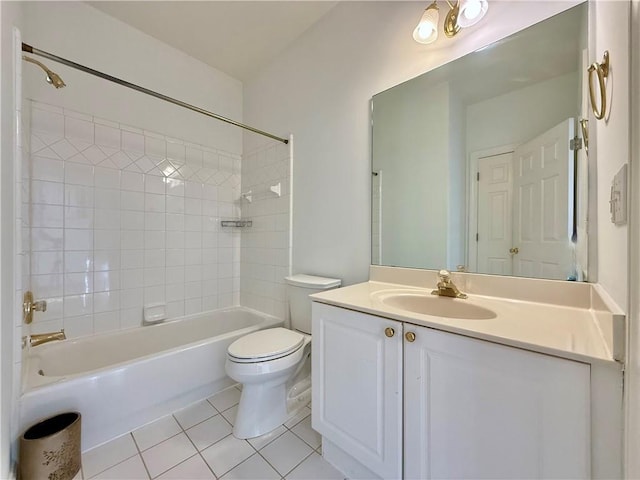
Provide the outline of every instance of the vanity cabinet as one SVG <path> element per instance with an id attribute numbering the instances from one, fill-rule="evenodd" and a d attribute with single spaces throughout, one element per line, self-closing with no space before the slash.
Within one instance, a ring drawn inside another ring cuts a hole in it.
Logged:
<path id="1" fill-rule="evenodd" d="M 429 479 L 434 478 L 590 478 L 590 370 L 589 365 L 366 314 L 320 303 L 313 303 L 313 426 L 332 446 L 324 455 L 340 450 L 338 466 L 349 471 L 348 458 L 381 478 Z M 346 474 L 358 476 L 357 468 Z"/>

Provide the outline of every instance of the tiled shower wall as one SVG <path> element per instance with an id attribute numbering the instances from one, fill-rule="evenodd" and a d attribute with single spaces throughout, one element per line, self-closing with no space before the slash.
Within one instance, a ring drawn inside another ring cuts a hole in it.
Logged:
<path id="1" fill-rule="evenodd" d="M 30 214 L 31 287 L 36 298 L 48 300 L 48 312 L 35 314 L 33 332 L 64 329 L 70 338 L 141 325 L 144 304 L 167 303 L 169 318 L 238 304 L 240 299 L 240 232 L 220 227 L 220 219 L 236 219 L 239 215 L 240 172 L 241 160 L 239 155 L 193 144 L 38 102 L 31 102 L 31 163 Z"/>
<path id="2" fill-rule="evenodd" d="M 291 166 L 292 162 L 291 143 L 287 145 L 280 142 L 269 142 L 243 154 L 242 169 L 242 193 L 251 195 L 251 203 L 244 197 L 241 202 L 243 219 L 252 220 L 252 226 L 243 228 L 241 242 L 241 304 L 276 316 L 283 319 L 288 319 L 286 289 L 284 278 L 289 274 L 291 250 L 290 234 Z M 279 187 L 280 195 L 272 192 Z"/>

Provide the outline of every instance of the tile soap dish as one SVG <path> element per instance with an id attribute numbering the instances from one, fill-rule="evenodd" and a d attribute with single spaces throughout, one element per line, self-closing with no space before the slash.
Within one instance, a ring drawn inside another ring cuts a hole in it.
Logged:
<path id="1" fill-rule="evenodd" d="M 250 220 L 222 220 L 221 222 L 221 226 L 224 227 L 238 227 L 236 228 L 251 227 L 252 225 L 252 221 Z"/>
<path id="2" fill-rule="evenodd" d="M 148 325 L 158 323 L 163 321 L 167 319 L 167 308 L 166 304 L 162 303 L 157 303 L 153 304 L 149 304 L 144 306 L 143 311 L 143 324 Z"/>

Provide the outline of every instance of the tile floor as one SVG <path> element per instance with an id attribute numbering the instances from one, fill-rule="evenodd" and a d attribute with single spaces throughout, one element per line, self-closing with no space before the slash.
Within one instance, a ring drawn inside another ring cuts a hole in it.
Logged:
<path id="1" fill-rule="evenodd" d="M 74 480 L 127 480 L 152 479 L 197 480 L 205 479 L 316 480 L 337 480 L 345 477 L 321 457 L 321 438 L 311 427 L 310 407 L 305 407 L 301 413 L 272 432 L 261 437 L 248 440 L 238 440 L 231 434 L 240 395 L 240 389 L 232 387 L 209 398 L 154 422 L 101 446 L 84 453 L 82 457 L 83 469 Z"/>

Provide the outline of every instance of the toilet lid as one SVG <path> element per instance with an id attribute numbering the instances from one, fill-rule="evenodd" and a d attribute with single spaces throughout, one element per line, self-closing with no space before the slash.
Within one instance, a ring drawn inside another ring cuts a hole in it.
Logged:
<path id="1" fill-rule="evenodd" d="M 264 361 L 284 356 L 296 350 L 302 346 L 304 342 L 304 335 L 284 328 L 280 327 L 262 330 L 246 335 L 235 341 L 229 346 L 228 351 L 229 355 L 238 359 Z"/>

